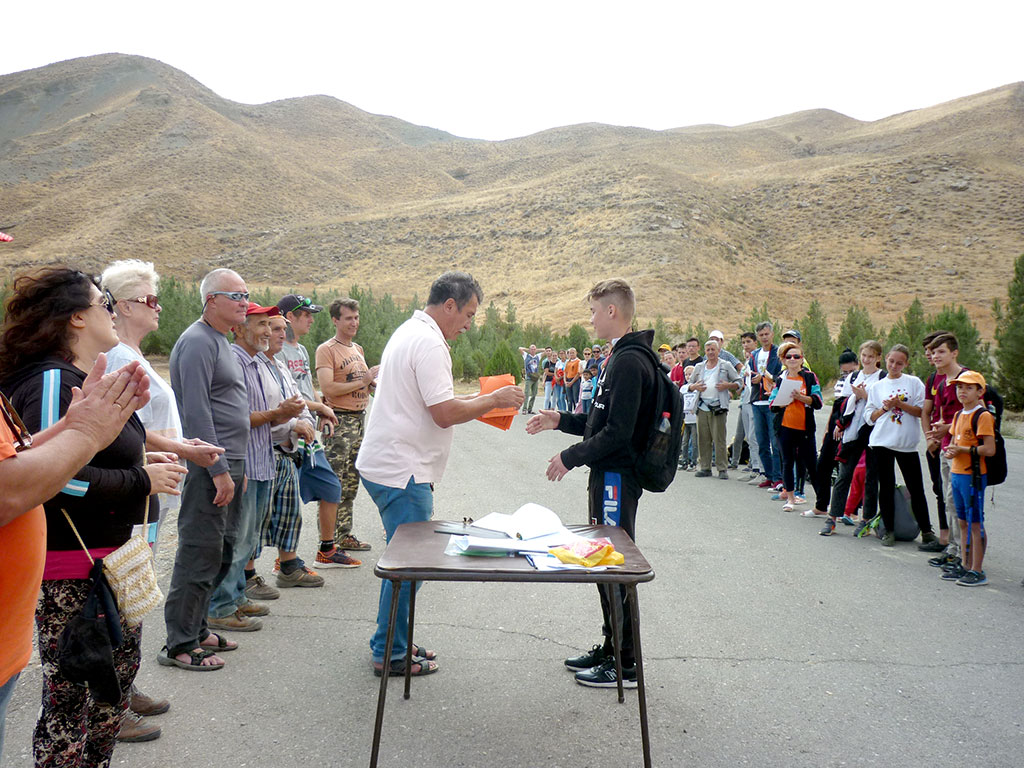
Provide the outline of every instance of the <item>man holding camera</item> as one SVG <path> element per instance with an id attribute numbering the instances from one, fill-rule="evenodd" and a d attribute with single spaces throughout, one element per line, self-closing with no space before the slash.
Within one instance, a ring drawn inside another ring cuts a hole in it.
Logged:
<path id="1" fill-rule="evenodd" d="M 695 473 L 695 477 L 711 477 L 712 449 L 719 479 L 727 479 L 727 462 L 726 425 L 729 407 L 730 392 L 740 389 L 741 377 L 734 365 L 720 358 L 719 342 L 711 337 L 704 345 L 705 359 L 696 365 L 687 383 L 682 387 L 683 391 L 699 392 L 697 411 L 697 432 L 700 469 Z"/>

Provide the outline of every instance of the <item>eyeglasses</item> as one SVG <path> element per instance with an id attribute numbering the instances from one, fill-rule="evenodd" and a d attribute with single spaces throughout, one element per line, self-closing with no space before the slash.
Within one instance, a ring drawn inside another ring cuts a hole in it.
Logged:
<path id="1" fill-rule="evenodd" d="M 791 360 L 798 360 L 802 359 L 803 356 L 798 354 L 793 355 L 787 354 L 784 359 Z"/>
<path id="2" fill-rule="evenodd" d="M 138 297 L 130 299 L 125 299 L 127 302 L 142 303 L 154 310 L 160 308 L 158 297 L 155 295 L 150 294 L 143 297 Z"/>
<path id="3" fill-rule="evenodd" d="M 207 295 L 210 297 L 218 295 L 225 295 L 229 300 L 238 302 L 243 301 L 249 302 L 250 293 L 246 292 L 242 292 L 234 291 L 236 292 L 220 291 L 212 291 Z"/>
<path id="4" fill-rule="evenodd" d="M 103 306 L 109 314 L 114 315 L 115 311 L 114 307 L 115 301 L 109 290 L 104 290 L 100 302 L 94 303 L 90 303 L 90 306 Z"/>
<path id="5" fill-rule="evenodd" d="M 584 351 L 584 356 L 590 356 L 591 354 L 591 352 L 589 351 Z"/>

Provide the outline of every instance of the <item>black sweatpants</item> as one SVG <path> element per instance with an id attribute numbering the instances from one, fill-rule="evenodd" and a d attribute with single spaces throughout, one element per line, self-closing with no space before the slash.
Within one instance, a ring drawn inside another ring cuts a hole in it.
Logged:
<path id="1" fill-rule="evenodd" d="M 940 530 L 948 530 L 949 526 L 947 518 L 944 492 L 941 474 L 941 467 L 940 452 L 938 449 L 934 454 L 926 450 L 925 455 L 931 481 L 932 481 L 932 490 L 937 500 L 938 521 Z"/>
<path id="2" fill-rule="evenodd" d="M 831 428 L 826 430 L 818 456 L 816 471 L 816 481 L 815 488 L 817 501 L 814 508 L 824 511 L 829 509 L 831 498 L 833 472 L 836 466 L 836 455 L 838 446 L 833 436 L 833 432 Z"/>
<path id="3" fill-rule="evenodd" d="M 643 490 L 632 473 L 607 471 L 591 469 L 588 487 L 588 506 L 591 525 L 614 525 L 623 529 L 631 539 L 635 542 L 635 521 L 639 497 Z M 610 610 L 615 610 L 618 624 L 621 629 L 621 663 L 624 668 L 635 666 L 631 617 L 626 602 L 627 593 L 624 585 L 604 585 L 598 584 L 603 618 L 604 651 L 610 656 L 614 648 Z M 608 597 L 614 592 L 618 593 L 617 599 Z"/>
<path id="4" fill-rule="evenodd" d="M 924 489 L 919 457 L 916 451 L 895 451 L 882 447 L 873 448 L 878 481 L 879 492 L 879 508 L 886 531 L 894 531 L 895 499 L 895 468 L 894 464 L 898 464 L 906 486 L 910 494 L 912 512 L 923 534 L 932 531 Z"/>

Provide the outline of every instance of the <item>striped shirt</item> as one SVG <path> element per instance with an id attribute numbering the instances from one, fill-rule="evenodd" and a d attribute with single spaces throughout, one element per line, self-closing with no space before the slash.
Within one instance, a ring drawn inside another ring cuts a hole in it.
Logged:
<path id="1" fill-rule="evenodd" d="M 256 427 L 251 427 L 246 452 L 246 475 L 250 480 L 261 481 L 273 481 L 276 471 L 276 466 L 272 446 L 271 426 L 269 422 Z M 261 369 L 265 369 L 255 357 L 250 356 L 247 351 L 237 344 L 230 345 L 237 356 L 241 366 L 246 387 L 250 412 L 270 410 L 267 400 L 265 385 Z"/>

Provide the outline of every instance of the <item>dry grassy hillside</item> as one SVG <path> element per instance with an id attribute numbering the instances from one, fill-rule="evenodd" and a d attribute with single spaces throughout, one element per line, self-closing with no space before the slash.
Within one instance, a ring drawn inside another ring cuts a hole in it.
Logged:
<path id="1" fill-rule="evenodd" d="M 987 333 L 992 297 L 1003 297 L 1013 261 L 1024 249 L 1024 85 L 1016 84 L 867 124 L 827 110 L 802 112 L 739 127 L 697 126 L 660 132 L 591 124 L 558 128 L 502 143 L 464 140 L 438 130 L 370 114 L 323 95 L 253 106 L 226 101 L 179 71 L 150 59 L 108 54 L 0 77 L 0 225 L 14 224 L 15 241 L 0 251 L 7 273 L 28 265 L 70 259 L 95 270 L 116 257 L 151 257 L 165 273 L 194 279 L 213 266 L 231 265 L 253 283 L 344 288 L 355 282 L 408 299 L 445 268 L 467 268 L 479 278 L 489 298 L 515 301 L 521 318 L 549 321 L 558 328 L 584 318 L 581 295 L 596 278 L 616 274 L 632 279 L 639 291 L 641 316 L 733 327 L 752 307 L 766 301 L 785 320 L 801 315 L 812 298 L 820 299 L 836 327 L 853 295 L 887 323 L 917 294 L 930 311 L 949 301 L 964 302 Z"/>

